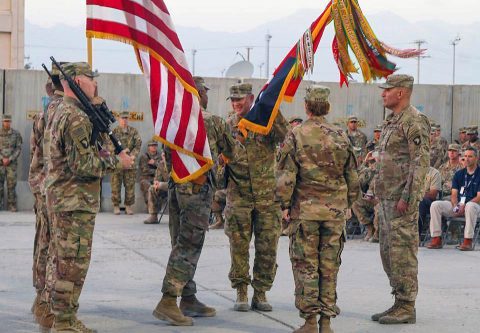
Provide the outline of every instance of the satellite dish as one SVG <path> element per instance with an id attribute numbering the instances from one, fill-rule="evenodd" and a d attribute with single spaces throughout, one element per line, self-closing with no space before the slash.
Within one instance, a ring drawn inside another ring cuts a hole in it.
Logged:
<path id="1" fill-rule="evenodd" d="M 236 78 L 251 78 L 254 72 L 254 66 L 251 62 L 243 60 L 236 63 L 235 63 L 228 68 L 226 72 L 225 77 Z"/>

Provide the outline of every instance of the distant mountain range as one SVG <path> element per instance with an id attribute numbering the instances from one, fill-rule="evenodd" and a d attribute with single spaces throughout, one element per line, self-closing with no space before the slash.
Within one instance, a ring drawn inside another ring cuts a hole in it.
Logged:
<path id="1" fill-rule="evenodd" d="M 210 77 L 221 77 L 229 66 L 247 56 L 247 47 L 250 47 L 250 60 L 255 66 L 254 77 L 265 77 L 265 37 L 268 32 L 272 37 L 270 44 L 270 74 L 313 20 L 320 14 L 320 10 L 302 9 L 287 17 L 266 23 L 253 29 L 238 33 L 214 32 L 194 27 L 176 27 L 191 67 L 192 61 L 192 50 L 196 49 L 195 64 L 195 74 Z M 453 48 L 450 42 L 458 35 L 462 38 L 456 49 L 456 84 L 480 84 L 480 33 L 480 22 L 464 25 L 460 24 L 454 25 L 435 20 L 424 21 L 412 23 L 391 12 L 383 12 L 368 17 L 372 27 L 379 39 L 392 46 L 399 48 L 411 48 L 417 46 L 412 43 L 416 40 L 428 41 L 422 46 L 428 49 L 426 58 L 421 59 L 420 83 L 433 84 L 452 84 Z M 49 56 L 54 55 L 61 60 L 86 60 L 86 47 L 84 27 L 69 27 L 64 24 L 47 29 L 27 23 L 25 29 L 25 53 L 34 69 L 40 69 L 42 62 L 49 62 Z M 118 42 L 94 40 L 94 67 L 103 72 L 114 72 L 139 73 L 138 66 L 130 46 Z M 338 81 L 338 71 L 332 57 L 331 46 L 333 31 L 330 25 L 325 32 L 316 55 L 314 73 L 307 78 L 319 81 Z M 417 76 L 417 59 L 401 59 L 391 58 L 400 67 L 399 71 Z M 357 81 L 361 81 L 361 76 L 356 76 Z"/>

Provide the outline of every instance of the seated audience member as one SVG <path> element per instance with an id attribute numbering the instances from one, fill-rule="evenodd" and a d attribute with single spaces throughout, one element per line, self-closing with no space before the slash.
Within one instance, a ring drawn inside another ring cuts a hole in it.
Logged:
<path id="1" fill-rule="evenodd" d="M 480 170 L 478 167 L 478 151 L 472 147 L 467 147 L 464 154 L 466 167 L 456 172 L 452 181 L 451 201 L 436 201 L 432 203 L 430 210 L 431 219 L 430 222 L 430 229 L 432 240 L 427 248 L 436 249 L 442 248 L 441 227 L 442 221 L 442 216 L 449 217 L 465 217 L 464 242 L 457 248 L 462 251 L 470 251 L 473 249 L 472 240 L 477 219 L 480 212 L 480 190 L 479 186 L 480 182 Z"/>
<path id="2" fill-rule="evenodd" d="M 153 183 L 154 178 L 157 165 L 162 158 L 162 153 L 158 151 L 158 142 L 152 140 L 147 143 L 147 151 L 141 156 L 139 161 L 140 177 L 140 188 L 144 198 L 145 204 L 148 204 L 148 192 L 150 187 Z"/>
<path id="3" fill-rule="evenodd" d="M 436 200 L 441 190 L 442 179 L 440 173 L 436 168 L 430 167 L 427 173 L 426 178 L 424 190 L 424 196 L 422 200 L 419 205 L 419 217 L 418 221 L 419 229 L 419 236 L 426 226 L 425 224 L 427 214 L 429 213 L 432 202 Z"/>
<path id="4" fill-rule="evenodd" d="M 453 177 L 456 172 L 464 167 L 460 162 L 461 147 L 457 144 L 450 144 L 447 151 L 448 159 L 445 163 L 440 166 L 438 170 L 439 170 L 442 182 L 442 187 L 441 198 L 444 200 L 450 200 L 451 191 L 452 187 L 452 181 Z"/>
<path id="5" fill-rule="evenodd" d="M 148 200 L 147 204 L 148 212 L 151 215 L 143 222 L 146 224 L 159 224 L 158 213 L 164 201 L 168 200 L 168 178 L 169 178 L 166 166 L 165 160 L 163 159 L 158 162 L 153 183 L 150 187 L 148 191 Z"/>

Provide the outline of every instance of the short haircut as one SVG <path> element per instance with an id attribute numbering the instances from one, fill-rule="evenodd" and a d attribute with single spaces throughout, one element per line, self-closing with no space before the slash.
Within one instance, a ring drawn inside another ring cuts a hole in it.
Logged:
<path id="1" fill-rule="evenodd" d="M 322 116 L 328 114 L 328 113 L 330 109 L 330 103 L 327 101 L 307 101 L 309 100 L 305 101 L 306 109 L 308 112 L 315 116 Z"/>
<path id="2" fill-rule="evenodd" d="M 471 146 L 469 146 L 464 150 L 467 151 L 472 151 L 477 158 L 478 155 L 478 151 L 475 147 Z"/>

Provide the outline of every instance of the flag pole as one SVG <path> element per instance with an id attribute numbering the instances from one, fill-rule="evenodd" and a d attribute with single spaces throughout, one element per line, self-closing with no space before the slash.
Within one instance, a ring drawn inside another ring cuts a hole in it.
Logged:
<path id="1" fill-rule="evenodd" d="M 91 68 L 93 68 L 92 63 L 92 38 L 88 37 L 87 38 L 87 54 L 88 64 L 89 64 Z"/>

